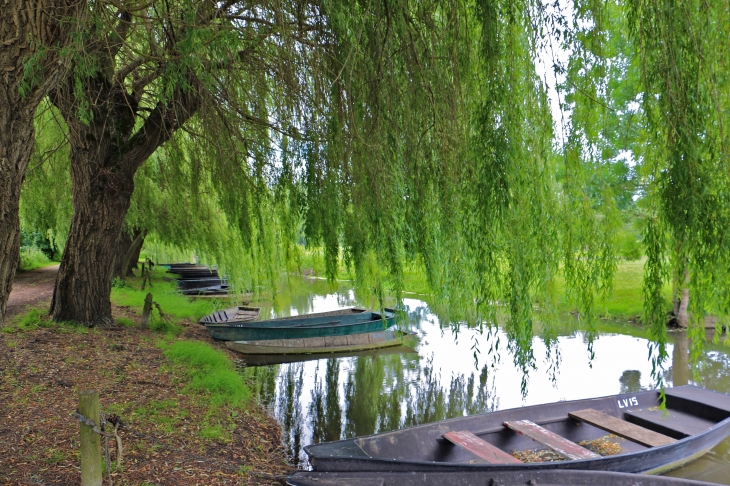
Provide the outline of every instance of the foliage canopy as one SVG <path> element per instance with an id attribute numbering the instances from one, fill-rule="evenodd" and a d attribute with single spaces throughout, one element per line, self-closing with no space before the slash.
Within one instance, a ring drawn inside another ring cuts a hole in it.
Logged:
<path id="1" fill-rule="evenodd" d="M 122 86 L 135 103 L 132 133 L 142 130 L 157 106 L 175 107 L 177 90 L 189 90 L 200 98 L 193 116 L 169 133 L 170 141 L 139 163 L 127 225 L 149 230 L 148 243 L 197 253 L 231 273 L 241 290 L 273 287 L 281 269 L 297 266 L 297 242 L 302 232 L 309 246 L 323 246 L 328 274 L 333 279 L 341 259 L 353 270 L 360 288 L 372 291 L 382 300 L 390 290 L 399 298 L 406 264 L 422 265 L 434 294 L 448 303 L 453 321 L 491 327 L 501 306 L 509 311 L 507 330 L 519 367 L 532 367 L 531 345 L 536 305 L 541 319 L 549 322 L 555 310 L 556 278 L 562 276 L 589 332 L 602 296 L 608 295 L 616 267 L 621 211 L 634 206 L 634 180 L 640 180 L 647 260 L 645 286 L 646 319 L 659 346 L 656 357 L 665 356 L 663 283 L 670 274 L 678 281 L 689 267 L 694 316 L 730 314 L 730 294 L 721 283 L 727 280 L 728 183 L 726 113 L 728 106 L 727 55 L 728 12 L 696 1 L 672 6 L 644 0 L 598 2 L 575 0 L 567 13 L 536 0 L 461 1 L 451 2 L 396 0 L 301 2 L 264 1 L 252 6 L 232 1 L 216 4 L 176 0 L 164 3 L 100 2 L 94 10 L 96 26 L 82 33 L 87 49 L 75 59 L 76 117 L 87 124 L 95 111 L 83 84 L 97 75 Z M 34 227 L 52 228 L 60 243 L 69 213 L 61 208 L 46 208 L 40 195 L 66 178 L 53 174 L 64 162 L 33 169 L 24 189 L 24 222 Z M 566 64 L 554 61 L 569 122 L 564 133 L 555 133 L 545 82 L 534 66 L 556 41 L 571 57 Z M 37 157 L 65 160 L 62 122 L 55 129 L 39 129 Z M 49 107 L 38 114 L 38 125 L 55 120 Z"/>

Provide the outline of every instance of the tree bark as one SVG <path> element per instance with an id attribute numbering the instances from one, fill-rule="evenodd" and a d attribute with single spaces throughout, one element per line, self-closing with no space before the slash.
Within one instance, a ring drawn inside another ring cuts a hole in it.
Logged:
<path id="1" fill-rule="evenodd" d="M 146 230 L 135 228 L 131 234 L 127 231 L 122 231 L 118 242 L 116 251 L 117 257 L 114 273 L 114 278 L 124 278 L 134 276 L 133 269 L 137 267 L 137 263 L 144 242 L 144 238 L 146 234 Z"/>
<path id="2" fill-rule="evenodd" d="M 7 0 L 0 9 L 0 99 L 0 326 L 4 319 L 8 299 L 18 262 L 20 225 L 18 212 L 21 187 L 34 145 L 34 114 L 39 104 L 66 68 L 63 60 L 58 57 L 56 47 L 61 47 L 72 24 L 57 22 L 60 18 L 78 15 L 73 6 L 78 9 L 79 2 L 44 0 L 39 1 Z M 28 77 L 24 62 L 38 67 L 35 80 Z M 41 48 L 45 53 L 40 56 Z"/>
<path id="3" fill-rule="evenodd" d="M 126 256 L 130 250 L 133 242 L 133 238 L 127 230 L 123 230 L 120 234 L 115 252 L 117 256 L 114 267 L 113 278 L 125 279 L 127 275 L 125 266 Z"/>
<path id="4" fill-rule="evenodd" d="M 68 125 L 74 213 L 68 239 L 57 276 L 51 308 L 52 317 L 58 321 L 75 321 L 88 326 L 110 327 L 115 324 L 111 312 L 110 294 L 117 258 L 125 258 L 116 251 L 134 188 L 134 176 L 137 170 L 158 147 L 171 138 L 176 128 L 189 119 L 199 106 L 199 94 L 190 90 L 177 90 L 168 105 L 160 103 L 151 111 L 140 128 L 136 130 L 139 104 L 135 97 L 127 92 L 124 86 L 105 77 L 105 73 L 100 72 L 83 80 L 85 99 L 77 99 L 74 75 L 67 76 L 50 94 L 51 101 L 56 105 Z M 90 113 L 85 120 L 79 117 L 86 102 Z"/>
<path id="5" fill-rule="evenodd" d="M 147 231 L 145 230 L 136 230 L 135 237 L 132 243 L 129 250 L 126 255 L 124 266 L 127 276 L 134 276 L 133 269 L 138 268 L 138 261 Z"/>

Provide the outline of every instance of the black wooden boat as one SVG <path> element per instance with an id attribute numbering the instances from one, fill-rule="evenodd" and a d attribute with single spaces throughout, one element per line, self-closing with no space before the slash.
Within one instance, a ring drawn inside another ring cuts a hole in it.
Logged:
<path id="1" fill-rule="evenodd" d="M 229 294 L 229 287 L 226 283 L 226 285 L 218 285 L 199 288 L 194 288 L 186 289 L 181 291 L 182 294 L 191 297 L 198 297 L 221 298 L 227 297 Z"/>
<path id="2" fill-rule="evenodd" d="M 436 471 L 574 469 L 656 474 L 673 469 L 700 457 L 730 434 L 730 396 L 689 385 L 666 389 L 666 410 L 659 409 L 659 391 L 644 391 L 601 398 L 547 404 L 457 418 L 369 436 L 307 446 L 305 450 L 315 471 Z M 533 456 L 548 449 L 560 454 L 565 460 L 550 462 L 521 462 L 508 452 L 531 451 Z M 602 441 L 616 444 L 617 454 L 601 456 L 577 444 L 582 441 Z"/>
<path id="3" fill-rule="evenodd" d="M 204 268 L 205 269 L 184 270 L 180 270 L 174 271 L 168 270 L 168 273 L 173 273 L 178 275 L 178 280 L 190 280 L 192 279 L 197 280 L 205 278 L 214 278 L 219 277 L 218 271 L 214 269 L 212 270 Z"/>
<path id="4" fill-rule="evenodd" d="M 227 285 L 228 283 L 227 279 L 222 279 L 219 277 L 211 277 L 213 278 L 189 279 L 179 279 L 176 281 L 177 287 L 182 290 L 186 290 L 198 288 L 204 288 L 214 286 Z"/>
<path id="5" fill-rule="evenodd" d="M 713 483 L 676 478 L 601 471 L 544 470 L 522 471 L 493 471 L 433 472 L 332 472 L 328 473 L 303 471 L 294 473 L 287 478 L 287 484 L 291 486 L 471 486 L 477 485 L 510 486 L 718 486 Z"/>
<path id="6" fill-rule="evenodd" d="M 303 338 L 339 336 L 372 332 L 386 329 L 394 324 L 395 316 L 394 311 L 386 309 L 384 314 L 363 309 L 343 309 L 336 311 L 287 317 L 262 321 L 238 323 L 226 322 L 205 324 L 212 338 L 227 341 L 243 341 L 285 339 L 299 339 Z"/>

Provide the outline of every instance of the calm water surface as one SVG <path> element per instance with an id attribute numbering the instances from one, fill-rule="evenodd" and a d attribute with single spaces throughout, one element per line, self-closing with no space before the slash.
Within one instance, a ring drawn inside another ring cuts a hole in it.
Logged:
<path id="1" fill-rule="evenodd" d="M 401 317 L 399 325 L 417 333 L 419 339 L 415 348 L 393 348 L 379 354 L 321 359 L 263 366 L 247 366 L 244 372 L 254 384 L 258 398 L 281 423 L 284 437 L 292 461 L 306 468 L 305 444 L 335 440 L 397 429 L 463 415 L 566 400 L 584 399 L 653 388 L 648 346 L 643 329 L 627 323 L 604 322 L 599 327 L 599 334 L 593 345 L 594 356 L 591 360 L 586 334 L 577 330 L 574 322 L 565 322 L 558 333 L 558 352 L 548 350 L 541 336 L 534 337 L 535 368 L 529 374 L 525 394 L 522 390 L 523 373 L 513 364 L 513 356 L 506 348 L 506 335 L 500 331 L 490 337 L 463 325 L 456 336 L 447 322 L 442 322 L 425 301 L 408 297 L 404 302 L 407 314 Z M 684 332 L 670 332 L 669 359 L 665 364 L 664 376 L 668 386 L 692 383 L 730 394 L 730 348 L 708 344 L 698 369 L 699 379 L 693 380 L 688 361 L 688 343 Z M 342 307 L 360 305 L 352 291 L 344 286 L 332 292 L 324 282 L 310 281 L 282 293 L 277 308 L 265 307 L 262 315 L 271 317 L 329 311 Z M 730 440 L 726 440 L 698 461 L 668 475 L 730 484 Z M 490 346 L 498 342 L 498 353 L 489 353 Z M 474 358 L 475 342 L 481 352 Z"/>

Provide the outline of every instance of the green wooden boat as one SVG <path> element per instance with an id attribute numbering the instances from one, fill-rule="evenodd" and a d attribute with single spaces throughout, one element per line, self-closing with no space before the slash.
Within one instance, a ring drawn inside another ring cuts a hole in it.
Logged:
<path id="1" fill-rule="evenodd" d="M 415 334 L 398 330 L 382 330 L 368 333 L 321 337 L 248 341 L 230 341 L 226 343 L 228 347 L 238 352 L 248 355 L 297 355 L 338 353 L 359 351 L 403 345 L 406 340 Z"/>
<path id="2" fill-rule="evenodd" d="M 353 308 L 330 312 L 287 317 L 263 321 L 241 322 L 231 322 L 207 324 L 206 327 L 213 338 L 226 341 L 244 341 L 286 339 L 295 339 L 359 334 L 385 330 L 395 323 L 395 312 L 387 308 L 383 314 L 369 310 Z"/>

